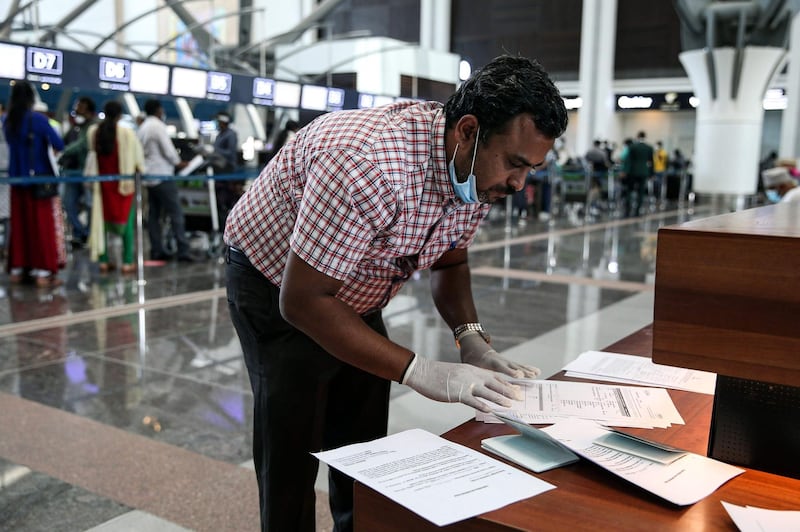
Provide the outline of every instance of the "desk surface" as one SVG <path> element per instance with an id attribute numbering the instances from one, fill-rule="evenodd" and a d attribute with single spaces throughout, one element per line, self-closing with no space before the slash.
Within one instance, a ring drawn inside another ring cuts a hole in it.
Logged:
<path id="1" fill-rule="evenodd" d="M 682 531 L 737 530 L 719 500 L 739 505 L 748 505 L 778 510 L 800 510 L 800 481 L 750 469 L 728 482 L 708 497 L 691 506 L 679 507 L 671 504 L 585 460 L 575 464 L 546 472 L 536 476 L 555 485 L 557 489 L 447 527 L 437 527 L 362 484 L 355 483 L 355 530 L 360 531 L 406 531 L 449 530 L 472 531 L 545 530 L 678 530 Z M 706 455 L 713 400 L 711 396 L 669 389 L 669 393 L 686 423 L 665 429 L 623 429 L 628 431 L 702 455 Z M 487 424 L 469 421 L 444 434 L 445 438 L 480 451 L 480 440 L 514 432 L 504 424 Z M 651 327 L 646 328 L 608 347 L 607 351 L 650 356 L 652 345 Z M 552 378 L 568 380 L 561 373 Z"/>

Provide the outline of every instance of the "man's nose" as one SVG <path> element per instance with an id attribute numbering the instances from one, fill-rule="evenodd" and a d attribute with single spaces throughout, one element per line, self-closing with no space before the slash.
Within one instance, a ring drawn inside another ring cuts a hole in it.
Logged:
<path id="1" fill-rule="evenodd" d="M 509 179 L 509 185 L 513 187 L 517 191 L 521 191 L 524 186 L 527 174 L 527 172 L 521 174 L 517 174 L 513 176 Z"/>

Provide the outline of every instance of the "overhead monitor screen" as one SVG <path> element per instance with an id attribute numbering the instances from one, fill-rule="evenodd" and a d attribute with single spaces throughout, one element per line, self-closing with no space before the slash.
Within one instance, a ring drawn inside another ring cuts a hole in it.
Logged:
<path id="1" fill-rule="evenodd" d="M 207 98 L 224 101 L 229 101 L 232 87 L 232 78 L 231 74 L 212 71 L 208 72 L 207 85 Z"/>
<path id="2" fill-rule="evenodd" d="M 324 111 L 327 109 L 328 88 L 326 87 L 310 85 L 304 85 L 302 88 L 302 95 L 300 105 L 302 109 Z"/>
<path id="3" fill-rule="evenodd" d="M 3 43 L 0 43 L 0 57 L 4 58 L 0 62 L 0 77 L 12 79 L 23 79 L 25 76 L 25 48 L 21 46 Z"/>
<path id="4" fill-rule="evenodd" d="M 169 66 L 131 61 L 130 91 L 166 95 L 169 88 Z"/>
<path id="5" fill-rule="evenodd" d="M 392 103 L 396 100 L 390 96 L 382 96 L 363 93 L 359 93 L 359 99 L 358 104 L 359 108 L 367 108 L 378 107 Z"/>
<path id="6" fill-rule="evenodd" d="M 300 106 L 301 88 L 300 84 L 291 82 L 277 81 L 275 85 L 274 106 L 281 107 L 296 108 Z"/>
<path id="7" fill-rule="evenodd" d="M 273 105 L 275 93 L 275 81 L 271 79 L 255 77 L 253 83 L 253 103 L 264 105 Z"/>
<path id="8" fill-rule="evenodd" d="M 194 98 L 205 98 L 208 80 L 208 74 L 206 71 L 177 67 L 173 67 L 172 71 L 171 86 L 171 95 Z"/>
<path id="9" fill-rule="evenodd" d="M 33 47 L 27 47 L 26 68 L 28 72 L 28 79 L 32 81 L 59 84 L 61 83 L 61 75 L 63 71 L 63 53 L 58 50 L 48 49 Z"/>

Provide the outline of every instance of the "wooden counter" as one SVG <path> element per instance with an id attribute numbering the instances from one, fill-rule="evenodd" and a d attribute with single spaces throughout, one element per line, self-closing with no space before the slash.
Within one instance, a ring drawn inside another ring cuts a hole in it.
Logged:
<path id="1" fill-rule="evenodd" d="M 355 530 L 362 532 L 397 532 L 446 530 L 475 531 L 542 530 L 547 531 L 614 530 L 736 531 L 735 527 L 719 501 L 778 510 L 800 510 L 800 481 L 750 469 L 728 482 L 710 496 L 691 506 L 678 507 L 630 484 L 602 468 L 582 459 L 578 463 L 535 475 L 555 485 L 556 489 L 483 515 L 445 527 L 436 526 L 360 483 L 355 485 Z M 712 407 L 712 396 L 669 389 L 669 393 L 686 422 L 685 426 L 675 425 L 667 429 L 623 429 L 628 431 L 702 455 L 706 455 Z M 487 424 L 469 421 L 442 435 L 447 439 L 480 451 L 480 441 L 485 438 L 515 432 L 505 425 Z M 607 351 L 650 356 L 652 349 L 652 328 L 648 327 L 608 347 Z M 552 378 L 567 380 L 562 373 Z"/>

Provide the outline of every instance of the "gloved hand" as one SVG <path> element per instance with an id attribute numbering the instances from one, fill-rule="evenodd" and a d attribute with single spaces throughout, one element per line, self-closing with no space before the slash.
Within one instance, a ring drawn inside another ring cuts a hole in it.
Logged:
<path id="1" fill-rule="evenodd" d="M 503 380 L 497 373 L 465 364 L 435 361 L 416 355 L 402 382 L 426 397 L 434 400 L 446 402 L 460 402 L 483 412 L 491 412 L 490 406 L 478 399 L 479 397 L 503 407 L 511 407 L 510 399 L 521 400 L 523 396 L 519 387 Z"/>
<path id="2" fill-rule="evenodd" d="M 459 341 L 461 358 L 462 362 L 508 375 L 515 378 L 537 378 L 541 373 L 539 369 L 535 367 L 517 363 L 499 355 L 483 338 L 478 332 L 468 332 L 460 337 Z"/>

